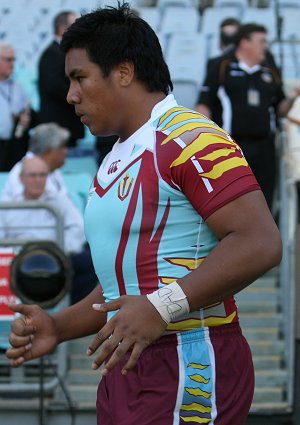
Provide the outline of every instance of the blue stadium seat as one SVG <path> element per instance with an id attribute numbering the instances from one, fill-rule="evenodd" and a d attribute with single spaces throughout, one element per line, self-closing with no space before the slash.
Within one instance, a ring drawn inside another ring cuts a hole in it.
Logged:
<path id="1" fill-rule="evenodd" d="M 2 191 L 8 175 L 8 172 L 0 172 L 0 197 L 2 192 Z"/>
<path id="2" fill-rule="evenodd" d="M 85 207 L 88 194 L 90 186 L 93 180 L 90 174 L 84 173 L 67 173 L 63 175 L 63 179 L 66 186 L 68 190 L 70 197 L 78 208 L 83 213 Z"/>
<path id="3" fill-rule="evenodd" d="M 75 147 L 77 148 L 69 148 L 67 157 L 66 157 L 64 165 L 61 167 L 61 171 L 66 174 L 69 173 L 87 173 L 93 178 L 97 172 L 98 166 L 96 159 L 94 150 L 81 148 Z"/>

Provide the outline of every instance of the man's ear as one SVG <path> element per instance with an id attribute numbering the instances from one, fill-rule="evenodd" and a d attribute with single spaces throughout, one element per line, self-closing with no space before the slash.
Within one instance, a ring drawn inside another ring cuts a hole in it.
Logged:
<path id="1" fill-rule="evenodd" d="M 118 75 L 119 81 L 121 86 L 126 87 L 131 84 L 131 83 L 134 78 L 134 66 L 132 62 L 130 61 L 125 61 L 118 65 Z"/>

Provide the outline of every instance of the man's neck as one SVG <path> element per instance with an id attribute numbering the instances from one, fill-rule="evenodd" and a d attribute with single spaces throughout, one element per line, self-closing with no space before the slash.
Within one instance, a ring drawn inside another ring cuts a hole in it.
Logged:
<path id="1" fill-rule="evenodd" d="M 241 62 L 243 62 L 250 68 L 254 67 L 255 65 L 259 65 L 259 63 L 254 59 L 250 57 L 243 52 L 237 49 L 236 51 L 236 55 L 237 59 Z"/>

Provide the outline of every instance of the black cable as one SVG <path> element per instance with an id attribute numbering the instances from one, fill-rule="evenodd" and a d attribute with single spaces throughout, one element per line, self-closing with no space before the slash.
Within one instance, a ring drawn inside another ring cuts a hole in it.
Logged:
<path id="1" fill-rule="evenodd" d="M 40 387 L 39 396 L 39 424 L 41 425 L 45 425 L 44 422 L 44 360 L 42 356 L 39 361 L 39 389 Z"/>
<path id="2" fill-rule="evenodd" d="M 68 390 L 60 376 L 59 376 L 57 372 L 55 372 L 55 374 L 58 379 L 60 385 L 67 401 L 68 407 L 69 405 L 69 410 L 71 417 L 71 425 L 75 425 L 76 414 L 76 410 L 72 400 L 70 396 L 70 394 Z"/>
<path id="3" fill-rule="evenodd" d="M 71 425 L 75 425 L 76 415 L 76 411 L 75 406 L 70 396 L 70 394 L 62 379 L 57 372 L 56 365 L 48 359 L 48 366 L 51 366 L 54 372 L 54 376 L 58 379 L 59 384 L 65 396 L 68 405 L 69 411 L 71 418 Z"/>

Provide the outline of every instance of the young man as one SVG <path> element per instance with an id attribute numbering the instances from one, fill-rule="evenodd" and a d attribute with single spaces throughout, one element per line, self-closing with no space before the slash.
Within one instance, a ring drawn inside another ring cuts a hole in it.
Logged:
<path id="1" fill-rule="evenodd" d="M 157 37 L 150 27 L 124 5 L 116 9 L 100 9 L 77 20 L 64 35 L 62 45 L 66 53 L 66 72 L 70 80 L 68 100 L 75 108 L 76 113 L 95 135 L 119 134 L 119 140 L 101 165 L 90 192 L 85 214 L 85 227 L 100 285 L 85 300 L 51 317 L 35 306 L 10 306 L 14 310 L 23 314 L 24 318 L 15 321 L 9 338 L 12 346 L 7 352 L 13 367 L 48 352 L 60 342 L 85 335 L 96 334 L 86 353 L 91 356 L 104 343 L 94 358 L 92 368 L 97 369 L 104 363 L 97 401 L 97 425 L 145 425 L 198 424 L 240 425 L 245 422 L 253 396 L 253 368 L 250 350 L 239 328 L 237 311 L 233 295 L 281 260 L 280 236 L 257 183 L 240 150 L 226 132 L 198 113 L 178 106 L 172 95 L 168 95 L 172 85 Z"/>

